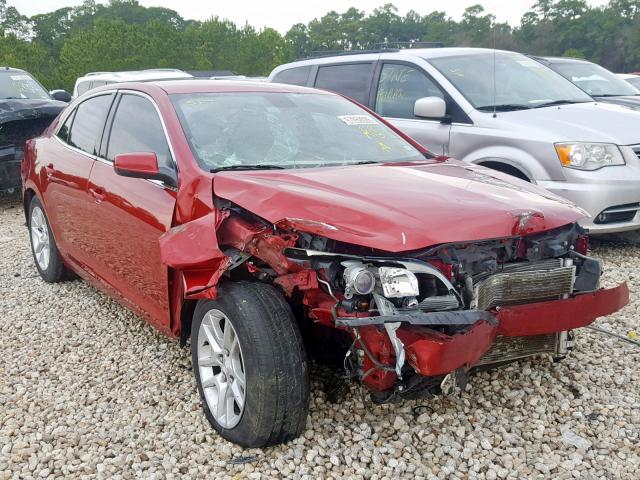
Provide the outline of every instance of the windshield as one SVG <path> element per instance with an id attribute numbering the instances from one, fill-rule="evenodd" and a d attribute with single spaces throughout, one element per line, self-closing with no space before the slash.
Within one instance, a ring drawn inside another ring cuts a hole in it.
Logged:
<path id="1" fill-rule="evenodd" d="M 226 169 L 293 168 L 343 165 L 369 163 L 424 160 L 424 156 L 411 145 L 360 107 L 341 97 L 321 94 L 271 93 L 250 92 L 246 93 L 205 93 L 172 95 L 172 100 L 194 153 L 202 167 L 210 171 Z"/>
<path id="2" fill-rule="evenodd" d="M 39 83 L 28 74 L 24 72 L 8 71 L 0 72 L 0 99 L 51 99 L 50 95 Z"/>
<path id="3" fill-rule="evenodd" d="M 432 64 L 459 90 L 476 109 L 489 111 L 493 109 L 494 104 L 504 110 L 533 108 L 563 103 L 573 103 L 593 101 L 588 95 L 556 73 L 536 61 L 517 53 L 487 51 L 487 53 L 459 55 L 427 60 Z"/>
<path id="4" fill-rule="evenodd" d="M 627 82 L 637 89 L 640 89 L 640 76 L 636 77 L 630 77 L 624 80 Z"/>
<path id="5" fill-rule="evenodd" d="M 568 63 L 552 63 L 550 67 L 592 96 L 627 96 L 640 95 L 638 90 L 611 72 L 596 64 L 567 62 Z"/>

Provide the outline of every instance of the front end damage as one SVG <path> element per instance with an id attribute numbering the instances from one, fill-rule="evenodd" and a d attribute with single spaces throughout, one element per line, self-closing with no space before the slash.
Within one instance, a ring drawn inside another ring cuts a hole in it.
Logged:
<path id="1" fill-rule="evenodd" d="M 601 261 L 586 256 L 588 244 L 584 231 L 575 223 L 551 230 L 531 232 L 516 226 L 511 237 L 471 242 L 443 244 L 424 250 L 401 253 L 390 253 L 328 239 L 332 225 L 289 218 L 272 224 L 226 200 L 217 205 L 223 215 L 218 219 L 217 242 L 226 259 L 222 264 L 226 280 L 252 280 L 271 283 L 279 287 L 300 319 L 351 338 L 343 363 L 348 374 L 363 381 L 375 400 L 383 401 L 397 394 L 409 397 L 437 391 L 451 380 L 463 384 L 470 369 L 498 364 L 541 353 L 563 356 L 573 346 L 573 329 L 590 325 L 596 318 L 616 312 L 627 303 L 629 294 L 626 284 L 610 289 L 600 288 Z M 202 297 L 212 297 L 215 288 L 210 281 L 207 294 Z"/>

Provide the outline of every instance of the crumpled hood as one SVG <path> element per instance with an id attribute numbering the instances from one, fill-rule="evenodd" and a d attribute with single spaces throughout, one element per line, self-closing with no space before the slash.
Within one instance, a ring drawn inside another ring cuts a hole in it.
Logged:
<path id="1" fill-rule="evenodd" d="M 54 100 L 22 99 L 0 99 L 0 124 L 16 120 L 23 120 L 42 117 L 51 117 L 52 119 L 58 115 L 67 105 L 66 103 Z"/>
<path id="2" fill-rule="evenodd" d="M 511 236 L 516 233 L 517 225 L 533 214 L 537 219 L 535 231 L 555 228 L 571 223 L 585 216 L 585 212 L 566 201 L 538 187 L 485 168 L 450 160 L 446 162 L 372 165 L 281 170 L 218 172 L 213 179 L 214 193 L 273 223 L 283 222 L 299 230 L 317 234 L 340 241 L 390 252 L 410 251 L 446 242 L 467 241 Z"/>
<path id="3" fill-rule="evenodd" d="M 517 129 L 527 132 L 534 128 L 537 132 L 533 135 L 552 136 L 553 142 L 566 141 L 605 142 L 620 145 L 631 145 L 640 144 L 640 112 L 624 106 L 601 102 L 595 103 L 584 103 L 564 105 L 553 107 L 498 113 L 498 118 L 504 122 L 503 128 L 513 131 Z"/>

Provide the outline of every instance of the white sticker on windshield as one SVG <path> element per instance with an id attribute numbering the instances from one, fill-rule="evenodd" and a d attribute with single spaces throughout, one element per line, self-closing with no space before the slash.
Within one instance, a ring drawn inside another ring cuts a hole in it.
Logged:
<path id="1" fill-rule="evenodd" d="M 375 119 L 368 115 L 343 115 L 337 117 L 348 125 L 376 125 L 379 123 Z"/>
<path id="2" fill-rule="evenodd" d="M 12 75 L 9 77 L 13 80 L 28 80 L 31 78 L 27 75 L 22 74 L 20 75 Z"/>

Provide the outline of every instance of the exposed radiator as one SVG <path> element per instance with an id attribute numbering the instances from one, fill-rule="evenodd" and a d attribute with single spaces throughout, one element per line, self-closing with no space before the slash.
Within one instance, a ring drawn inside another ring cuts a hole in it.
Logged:
<path id="1" fill-rule="evenodd" d="M 496 337 L 495 341 L 490 350 L 481 357 L 476 366 L 493 364 L 502 362 L 506 362 L 542 353 L 561 353 L 559 343 L 561 333 L 518 337 L 512 337 L 500 336 Z"/>
<path id="2" fill-rule="evenodd" d="M 522 270 L 507 266 L 501 273 L 496 273 L 477 283 L 474 287 L 474 298 L 472 304 L 472 308 L 484 310 L 498 306 L 520 304 L 561 298 L 563 295 L 572 293 L 575 279 L 575 266 L 569 266 L 546 269 L 538 264 L 524 264 L 520 266 Z"/>

